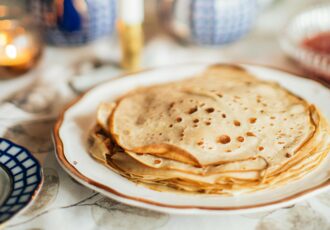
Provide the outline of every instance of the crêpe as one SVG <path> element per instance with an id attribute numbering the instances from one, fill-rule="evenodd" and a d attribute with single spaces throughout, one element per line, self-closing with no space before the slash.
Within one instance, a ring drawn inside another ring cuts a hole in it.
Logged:
<path id="1" fill-rule="evenodd" d="M 210 68 L 200 75 L 181 81 L 135 89 L 125 94 L 117 100 L 101 104 L 98 110 L 96 128 L 91 132 L 89 150 L 92 156 L 118 173 L 133 181 L 148 185 L 160 191 L 165 188 L 189 192 L 225 194 L 233 194 L 237 192 L 255 191 L 279 186 L 300 178 L 318 166 L 328 154 L 330 146 L 328 122 L 314 106 L 275 83 L 259 80 L 240 67 L 224 65 L 218 65 Z"/>
<path id="2" fill-rule="evenodd" d="M 137 90 L 118 100 L 110 119 L 110 131 L 117 144 L 127 151 L 138 153 L 145 153 L 199 166 L 204 166 L 239 160 L 249 159 L 258 156 L 265 158 L 270 165 L 276 164 L 288 160 L 285 153 L 297 151 L 313 134 L 315 130 L 314 122 L 311 118 L 312 110 L 308 103 L 274 83 L 252 80 L 250 76 L 231 80 L 227 76 L 223 77 L 220 69 L 219 74 L 215 73 L 165 85 L 154 86 Z"/>

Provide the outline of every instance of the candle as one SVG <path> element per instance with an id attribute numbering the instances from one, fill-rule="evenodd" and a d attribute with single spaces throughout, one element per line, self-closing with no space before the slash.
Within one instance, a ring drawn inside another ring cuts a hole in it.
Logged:
<path id="1" fill-rule="evenodd" d="M 119 8 L 119 18 L 127 25 L 137 25 L 142 23 L 144 18 L 144 7 L 143 0 L 120 0 L 119 3 L 120 3 Z"/>
<path id="2" fill-rule="evenodd" d="M 31 31 L 27 31 L 23 25 L 16 20 L 11 20 L 8 19 L 4 20 L 0 20 L 0 78 L 8 78 L 12 77 L 17 76 L 28 71 L 33 66 L 40 55 L 40 43 L 35 34 Z"/>
<path id="3" fill-rule="evenodd" d="M 144 4 L 143 0 L 121 0 L 119 6 L 119 14 L 118 27 L 120 38 L 121 45 L 122 49 L 122 67 L 126 69 L 131 71 L 137 70 L 140 66 L 140 58 L 143 45 L 143 30 L 142 25 L 144 17 Z"/>

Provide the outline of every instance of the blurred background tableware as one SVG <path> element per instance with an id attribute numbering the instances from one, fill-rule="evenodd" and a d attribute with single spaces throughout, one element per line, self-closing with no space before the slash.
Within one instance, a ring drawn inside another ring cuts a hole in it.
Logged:
<path id="1" fill-rule="evenodd" d="M 294 60 L 309 73 L 326 81 L 330 82 L 330 4 L 322 4 L 303 11 L 293 18 L 280 36 L 280 44 L 285 53 Z"/>
<path id="2" fill-rule="evenodd" d="M 191 42 L 203 45 L 220 45 L 233 42 L 239 39 L 247 33 L 252 27 L 257 17 L 259 8 L 257 0 L 233 0 L 229 1 L 225 0 L 183 0 L 179 1 L 175 0 L 163 0 L 159 2 L 158 8 L 161 22 L 170 33 L 181 40 L 188 42 Z"/>
<path id="3" fill-rule="evenodd" d="M 119 13 L 117 25 L 120 39 L 122 54 L 121 66 L 125 69 L 132 71 L 139 69 L 141 60 L 141 56 L 143 45 L 143 27 L 142 25 L 144 17 L 144 0 L 133 0 L 135 1 L 127 0 L 120 0 L 119 9 Z"/>
<path id="4" fill-rule="evenodd" d="M 98 38 L 109 35 L 113 32 L 116 18 L 116 0 L 30 0 L 28 5 L 44 32 L 44 35 L 46 42 L 53 45 L 72 46 L 85 44 Z"/>
<path id="5" fill-rule="evenodd" d="M 10 78 L 19 76 L 25 73 L 35 66 L 41 55 L 42 48 L 42 44 L 39 31 L 36 26 L 32 18 L 25 10 L 25 6 L 14 0 L 14 1 L 5 0 L 0 2 L 0 79 Z"/>

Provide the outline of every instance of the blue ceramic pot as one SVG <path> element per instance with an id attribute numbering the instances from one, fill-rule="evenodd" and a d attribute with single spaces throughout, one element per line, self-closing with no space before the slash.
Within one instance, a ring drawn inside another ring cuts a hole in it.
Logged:
<path id="1" fill-rule="evenodd" d="M 229 43 L 234 41 L 240 38 L 249 31 L 253 24 L 257 15 L 258 11 L 257 1 L 253 0 L 192 0 L 191 5 L 191 23 L 192 37 L 197 43 L 215 45 Z"/>
<path id="2" fill-rule="evenodd" d="M 28 6 L 43 30 L 45 39 L 49 44 L 58 45 L 80 45 L 104 36 L 109 35 L 113 32 L 116 18 L 116 0 L 30 0 Z"/>
<path id="3" fill-rule="evenodd" d="M 170 33 L 181 40 L 204 45 L 218 45 L 230 43 L 236 41 L 248 32 L 252 27 L 257 17 L 260 7 L 258 0 L 188 0 L 184 1 L 174 0 L 163 0 L 158 3 L 160 19 Z"/>

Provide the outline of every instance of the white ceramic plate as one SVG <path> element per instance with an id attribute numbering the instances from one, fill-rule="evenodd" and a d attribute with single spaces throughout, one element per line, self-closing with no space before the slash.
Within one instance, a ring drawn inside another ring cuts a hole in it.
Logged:
<path id="1" fill-rule="evenodd" d="M 142 72 L 110 81 L 91 90 L 70 105 L 59 118 L 54 130 L 54 138 L 59 162 L 70 175 L 86 186 L 114 199 L 127 204 L 164 212 L 182 214 L 221 214 L 244 213 L 263 211 L 288 206 L 330 188 L 330 156 L 315 170 L 302 179 L 273 190 L 267 190 L 251 194 L 244 194 L 230 197 L 217 195 L 188 195 L 154 191 L 127 180 L 91 158 L 86 149 L 86 141 L 88 132 L 95 123 L 96 110 L 100 102 L 113 100 L 127 91 L 139 86 L 179 80 L 199 73 L 209 66 L 209 64 L 190 64 L 156 69 Z M 330 108 L 329 104 L 330 92 L 327 88 L 313 81 L 300 78 L 288 73 L 264 67 L 248 65 L 241 65 L 260 78 L 278 82 L 285 87 L 318 106 L 328 119 L 330 118 Z"/>

